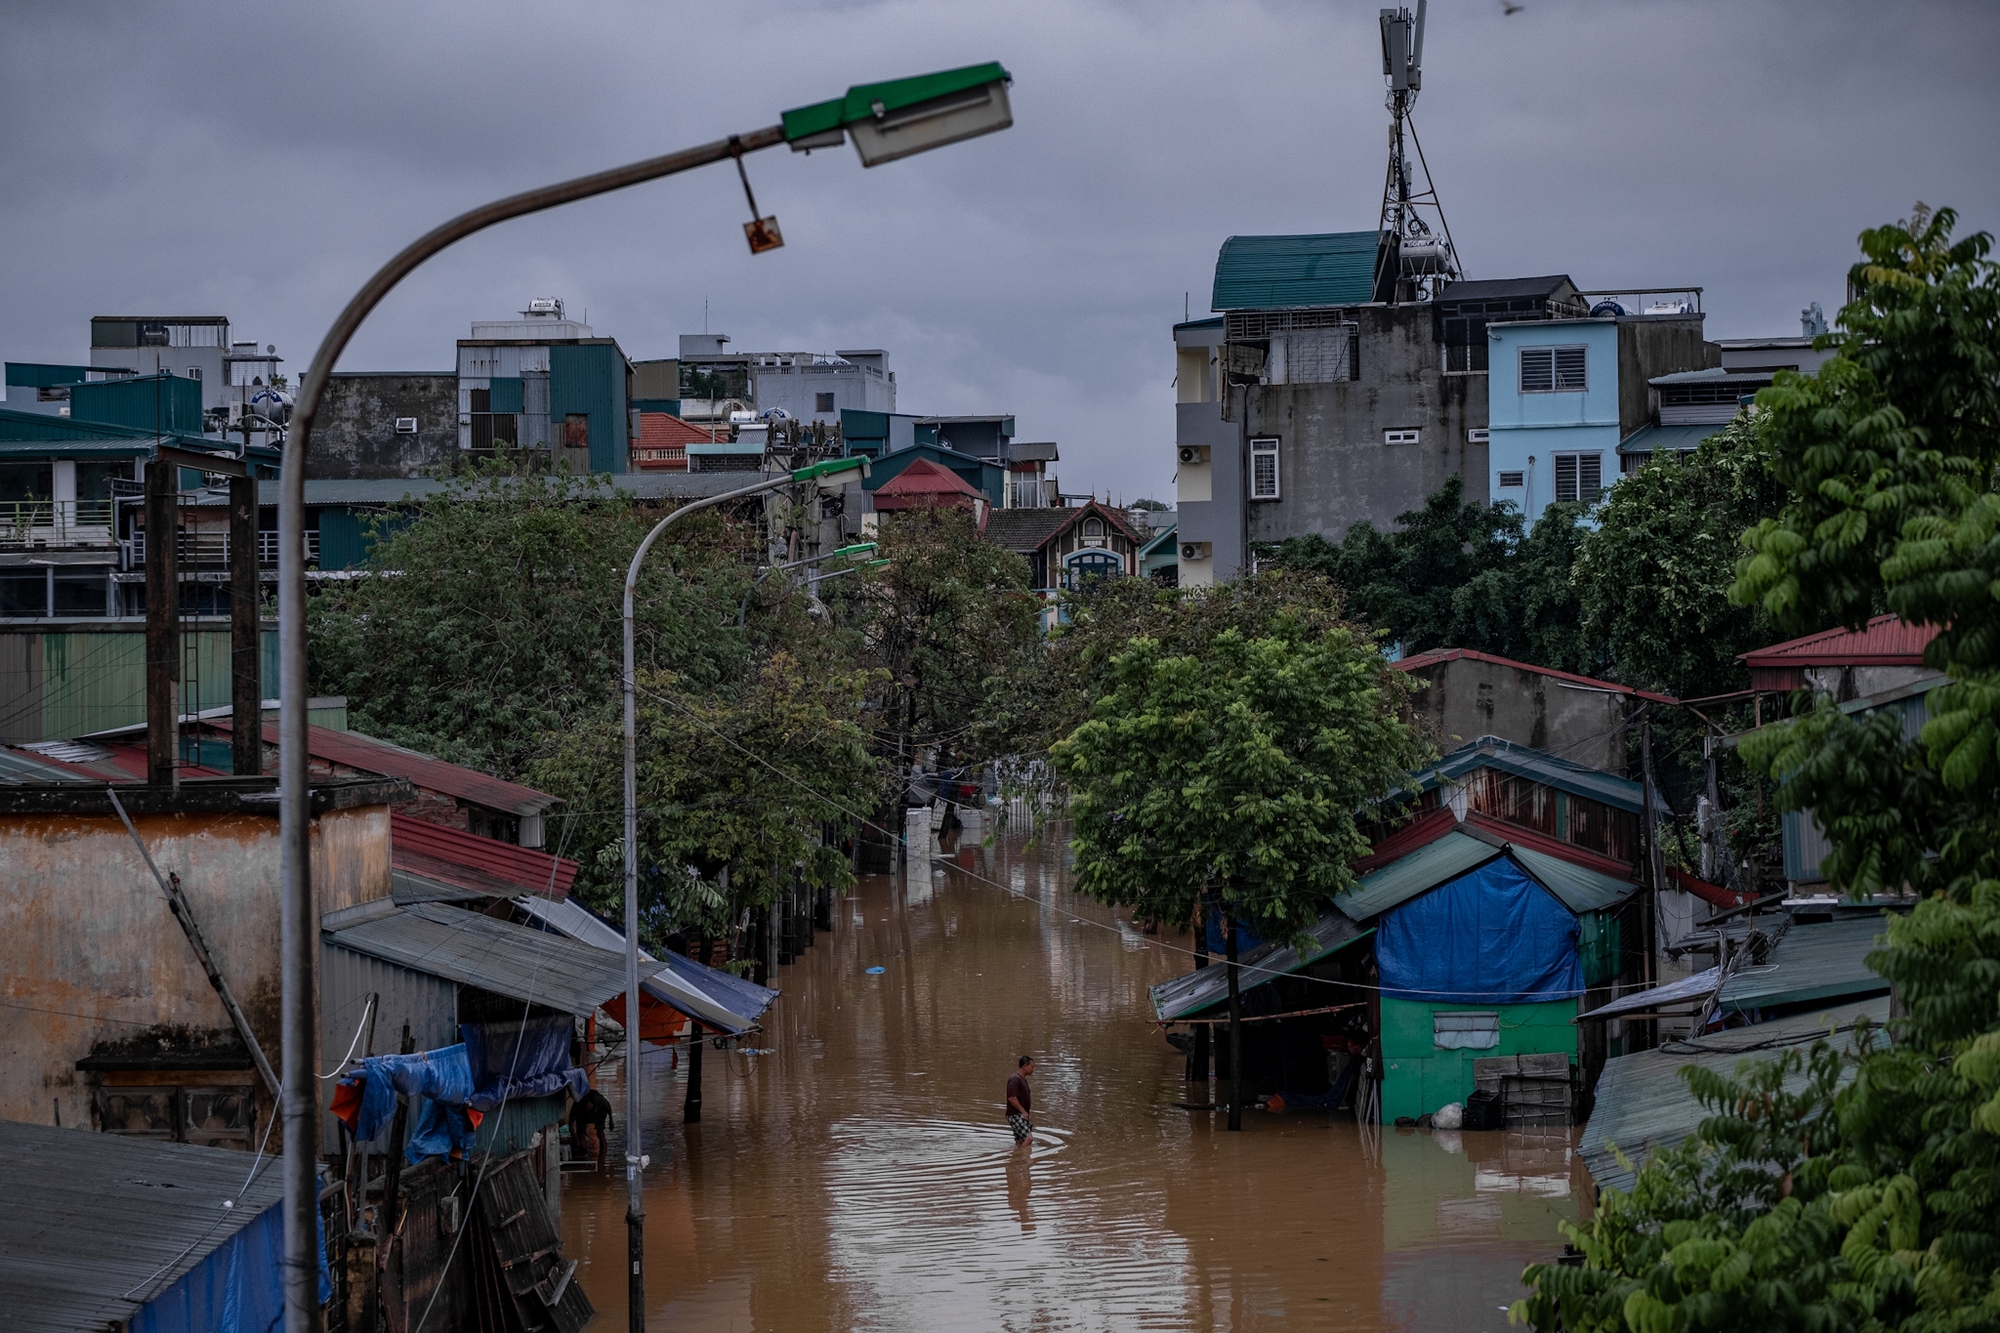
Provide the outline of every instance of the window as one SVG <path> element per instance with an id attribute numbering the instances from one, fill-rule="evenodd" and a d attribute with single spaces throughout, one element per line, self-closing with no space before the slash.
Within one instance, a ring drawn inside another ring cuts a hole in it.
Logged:
<path id="1" fill-rule="evenodd" d="M 1420 429 L 1392 429 L 1384 431 L 1384 443 L 1389 445 L 1416 444 L 1420 443 L 1421 433 Z"/>
<path id="2" fill-rule="evenodd" d="M 1524 473 L 1520 471 L 1501 471 L 1498 475 L 1498 485 L 1503 488 L 1517 488 L 1524 486 Z"/>
<path id="3" fill-rule="evenodd" d="M 1083 524 L 1083 535 L 1086 540 L 1101 540 L 1104 535 L 1104 529 L 1102 521 L 1096 517 L 1086 518 Z"/>
<path id="4" fill-rule="evenodd" d="M 1445 1049 L 1464 1049 L 1483 1050 L 1496 1048 L 1499 1043 L 1498 1012 L 1433 1012 L 1434 1047 Z"/>
<path id="5" fill-rule="evenodd" d="M 1102 550 L 1088 550 L 1075 553 L 1066 558 L 1063 586 L 1070 590 L 1076 590 L 1090 580 L 1114 577 L 1123 574 L 1123 563 L 1118 556 Z"/>
<path id="6" fill-rule="evenodd" d="M 1260 438 L 1250 440 L 1251 476 L 1251 500 L 1274 500 L 1280 498 L 1280 477 L 1278 451 L 1279 440 L 1275 438 Z"/>
<path id="7" fill-rule="evenodd" d="M 1481 445 L 1489 443 L 1489 430 L 1485 428 L 1476 428 L 1467 430 L 1467 440 L 1469 444 L 1477 444 Z"/>
<path id="8" fill-rule="evenodd" d="M 835 411 L 835 394 L 831 392 L 815 394 L 815 413 L 830 413 Z"/>
<path id="9" fill-rule="evenodd" d="M 1582 346 L 1532 347 L 1520 349 L 1520 391 L 1524 393 L 1583 391 L 1587 386 L 1587 349 Z"/>
<path id="10" fill-rule="evenodd" d="M 1558 454 L 1553 456 L 1555 480 L 1554 485 L 1554 498 L 1557 502 L 1595 504 L 1602 498 L 1601 453 Z"/>
<path id="11" fill-rule="evenodd" d="M 1448 317 L 1443 320 L 1445 359 L 1444 368 L 1445 374 L 1479 374 L 1488 372 L 1487 321 L 1483 318 L 1468 318 Z"/>
<path id="12" fill-rule="evenodd" d="M 200 367 L 196 366 L 191 366 L 186 369 L 185 376 L 191 380 L 200 381 L 202 377 L 202 372 Z"/>

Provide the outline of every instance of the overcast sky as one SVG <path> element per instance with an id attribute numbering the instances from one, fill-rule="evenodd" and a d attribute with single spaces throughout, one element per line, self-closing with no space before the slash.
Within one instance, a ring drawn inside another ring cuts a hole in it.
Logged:
<path id="1" fill-rule="evenodd" d="M 469 324 L 556 295 L 636 359 L 674 355 L 677 335 L 710 326 L 745 351 L 887 347 L 905 412 L 1013 412 L 1023 438 L 1060 441 L 1064 489 L 1172 498 L 1171 323 L 1206 311 L 1216 249 L 1229 234 L 1357 230 L 1375 224 L 1386 153 L 1375 0 L 1173 3 L 1168 0 L 905 0 L 739 4 L 35 4 L 14 0 L 0 29 L 0 251 L 7 309 L 0 358 L 82 360 L 92 314 L 227 314 L 238 337 L 277 344 L 296 378 L 335 311 L 382 260 L 439 220 L 497 195 L 774 123 L 782 110 L 837 95 L 849 84 L 998 59 L 1013 73 L 1013 130 L 864 172 L 850 150 L 749 158 L 760 207 L 780 218 L 787 246 L 753 259 L 739 229 L 748 211 L 732 171 L 711 168 L 489 231 L 427 265 L 379 308 L 342 360 L 343 369 L 447 369 Z M 1417 124 L 1469 277 L 1569 272 L 1583 287 L 1702 284 L 1711 337 L 1796 333 L 1804 303 L 1836 311 L 1859 229 L 1905 215 L 1914 199 L 1957 206 L 1970 227 L 2000 230 L 2000 4 L 1586 2 L 1439 0 L 1431 6 Z"/>

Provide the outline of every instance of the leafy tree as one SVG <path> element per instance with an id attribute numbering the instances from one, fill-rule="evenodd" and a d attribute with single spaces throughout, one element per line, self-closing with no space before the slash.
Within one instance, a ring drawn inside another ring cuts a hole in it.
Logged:
<path id="1" fill-rule="evenodd" d="M 496 465 L 460 473 L 436 494 L 396 506 L 375 525 L 376 539 L 360 579 L 328 584 L 308 603 L 312 690 L 346 696 L 358 729 L 508 778 L 520 776 L 550 742 L 593 713 L 614 706 L 619 676 L 623 577 L 631 555 L 653 519 L 602 480 L 563 473 L 515 475 Z M 672 535 L 678 545 L 654 554 L 641 581 L 636 624 L 641 662 L 677 672 L 693 689 L 713 688 L 744 670 L 753 636 L 738 624 L 749 577 L 720 521 L 706 516 Z"/>
<path id="2" fill-rule="evenodd" d="M 1744 531 L 1777 512 L 1789 495 L 1768 469 L 1773 456 L 1765 417 L 1745 415 L 1706 440 L 1687 458 L 1663 452 L 1613 487 L 1596 515 L 1598 527 L 1581 543 L 1574 570 L 1586 638 L 1599 646 L 1621 680 L 1689 699 L 1741 689 L 1748 681 L 1735 656 L 1779 638 L 1761 607 L 1734 605 L 1729 598 Z"/>
<path id="3" fill-rule="evenodd" d="M 1830 876 L 1853 893 L 1911 888 L 1922 896 L 1912 913 L 1887 921 L 1887 945 L 1868 960 L 1894 987 L 1903 1012 L 1886 1050 L 1866 1042 L 1850 1060 L 1816 1048 L 1808 1097 L 1781 1099 L 1785 1062 L 1693 1085 L 1714 1114 L 1683 1149 L 1648 1164 L 1632 1191 L 1575 1231 L 1582 1267 L 1531 1266 L 1533 1296 L 1516 1310 L 1536 1325 L 1577 1329 L 1828 1329 L 1967 1330 L 2000 1328 L 2000 766 L 1994 740 L 2000 703 L 2000 542 L 2000 280 L 1985 233 L 1953 242 L 1954 214 L 1920 208 L 1909 221 L 1864 232 L 1832 359 L 1813 377 L 1784 375 L 1762 395 L 1774 474 L 1791 492 L 1783 511 L 1748 531 L 1734 596 L 1792 630 L 1826 616 L 1857 626 L 1879 605 L 1941 629 L 1925 657 L 1953 680 L 1929 695 L 1930 717 L 1918 742 L 1905 742 L 1896 716 L 1848 717 L 1826 701 L 1745 741 L 1746 757 L 1776 780 L 1787 808 L 1812 807 L 1828 832 Z"/>
<path id="4" fill-rule="evenodd" d="M 838 661 L 803 661 L 779 649 L 737 690 L 685 697 L 685 682 L 666 671 L 639 674 L 638 763 L 642 929 L 654 942 L 673 932 L 725 939 L 745 908 L 763 908 L 798 881 L 811 888 L 844 888 L 851 880 L 848 859 L 822 835 L 829 826 L 850 829 L 879 802 L 882 774 L 868 751 L 863 702 L 871 673 L 842 667 Z M 564 793 L 580 814 L 571 835 L 578 845 L 596 850 L 586 860 L 577 893 L 604 911 L 623 904 L 623 741 L 619 718 L 606 713 L 560 738 L 552 754 L 537 762 L 527 776 L 550 791 Z"/>
<path id="5" fill-rule="evenodd" d="M 1397 529 L 1384 533 L 1365 522 L 1353 526 L 1339 546 L 1315 533 L 1277 544 L 1270 557 L 1278 565 L 1323 575 L 1347 593 L 1349 611 L 1415 653 L 1442 646 L 1469 648 L 1567 670 L 1588 670 L 1593 666 L 1569 574 L 1582 533 L 1576 506 L 1552 506 L 1529 533 L 1518 509 L 1510 505 L 1484 506 L 1464 500 L 1462 479 L 1454 476 L 1427 499 L 1424 508 L 1399 515 Z"/>

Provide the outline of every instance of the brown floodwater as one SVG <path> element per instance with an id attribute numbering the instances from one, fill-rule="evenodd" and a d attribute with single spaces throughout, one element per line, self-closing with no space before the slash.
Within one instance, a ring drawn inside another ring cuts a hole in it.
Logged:
<path id="1" fill-rule="evenodd" d="M 706 1053 L 701 1123 L 681 1124 L 685 1082 L 666 1052 L 647 1053 L 646 1326 L 689 1333 L 764 1330 L 1354 1329 L 1501 1330 L 1523 1265 L 1560 1252 L 1559 1221 L 1576 1217 L 1572 1133 L 1369 1131 L 1328 1113 L 1246 1113 L 1243 1132 L 1227 1133 L 1220 1115 L 1188 1112 L 1183 1059 L 1149 1023 L 1148 987 L 1186 970 L 1190 959 L 1069 891 L 1061 842 L 1003 838 L 921 877 L 867 877 L 835 909 L 835 929 L 777 977 L 783 992 L 755 1043 L 772 1054 Z M 563 1238 L 603 1330 L 627 1326 L 623 1178 L 570 1172 L 563 1197 Z M 1033 1153 L 1016 1152 L 1002 1112 L 1004 1083 L 1019 1054 L 1035 1055 Z M 599 1083 L 622 1111 L 621 1068 L 611 1063 Z"/>

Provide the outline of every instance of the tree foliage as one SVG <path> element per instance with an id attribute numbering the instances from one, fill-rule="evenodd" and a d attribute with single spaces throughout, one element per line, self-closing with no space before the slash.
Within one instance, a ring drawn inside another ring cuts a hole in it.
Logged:
<path id="1" fill-rule="evenodd" d="M 1363 633 L 1345 625 L 1311 628 L 1308 617 L 1279 613 L 1257 638 L 1227 624 L 1204 641 L 1185 625 L 1177 652 L 1151 636 L 1135 638 L 1111 658 L 1091 718 L 1051 751 L 1056 767 L 1072 782 L 1071 835 L 1079 891 L 1158 919 L 1186 921 L 1203 894 L 1259 933 L 1297 937 L 1353 879 L 1349 866 L 1370 845 L 1356 821 L 1424 756 L 1403 704 L 1403 681 Z"/>
<path id="2" fill-rule="evenodd" d="M 1994 490 L 2000 419 L 2000 281 L 1984 233 L 1954 242 L 1952 213 L 1919 209 L 1910 221 L 1865 232 L 1832 357 L 1814 377 L 1783 375 L 1763 395 L 1773 474 L 1791 493 L 1782 511 L 1750 529 L 1734 595 L 1793 631 L 1823 616 L 1856 626 L 1879 606 L 1941 629 L 1925 656 L 1953 682 L 1932 692 L 1921 739 L 1906 742 L 1894 710 L 1853 717 L 1826 701 L 1745 741 L 1746 758 L 1776 780 L 1783 805 L 1813 808 L 1830 839 L 1830 876 L 1853 893 L 1911 888 L 1923 896 L 1909 915 L 1892 917 L 1870 965 L 1892 983 L 1903 1011 L 1888 1047 L 1865 1041 L 1851 1058 L 1817 1046 L 1805 1095 L 1784 1096 L 1785 1062 L 1740 1070 L 1736 1080 L 1689 1079 L 1713 1113 L 1686 1145 L 1647 1164 L 1629 1198 L 1612 1195 L 1594 1221 L 1574 1230 L 1582 1267 L 1532 1266 L 1533 1296 L 1516 1310 L 1538 1326 L 1577 1329 L 2000 1329 L 2000 823 L 2000 762 L 1993 746 L 2000 695 L 2000 502 Z"/>

